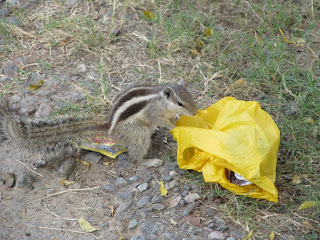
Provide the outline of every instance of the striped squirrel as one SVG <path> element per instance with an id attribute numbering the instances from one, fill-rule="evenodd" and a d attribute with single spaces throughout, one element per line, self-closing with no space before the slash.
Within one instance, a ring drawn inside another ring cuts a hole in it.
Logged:
<path id="1" fill-rule="evenodd" d="M 4 116 L 0 124 L 0 142 L 7 140 L 19 147 L 25 148 L 33 153 L 41 153 L 45 155 L 46 160 L 57 158 L 72 152 L 74 142 L 85 136 L 91 136 L 98 133 L 111 136 L 125 145 L 131 161 L 140 165 L 149 166 L 157 166 L 163 163 L 158 159 L 144 159 L 150 146 L 152 130 L 158 126 L 171 129 L 175 127 L 175 119 L 177 114 L 195 115 L 197 110 L 192 96 L 181 82 L 177 84 L 149 85 L 140 85 L 130 87 L 117 96 L 111 108 L 107 119 L 89 119 L 65 118 L 57 120 L 32 120 L 17 116 L 9 115 Z"/>

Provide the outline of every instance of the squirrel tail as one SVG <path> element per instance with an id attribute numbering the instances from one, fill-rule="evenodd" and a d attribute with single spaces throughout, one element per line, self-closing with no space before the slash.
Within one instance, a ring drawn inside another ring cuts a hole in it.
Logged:
<path id="1" fill-rule="evenodd" d="M 56 120 L 35 120 L 13 115 L 6 115 L 0 121 L 0 143 L 7 140 L 11 143 L 19 148 L 23 148 L 33 153 L 40 153 L 44 155 L 47 160 L 63 156 L 64 154 L 71 153 L 74 148 L 74 143 L 82 139 L 80 137 L 97 136 L 94 134 L 102 134 L 107 135 L 108 129 L 107 119 L 81 119 L 72 117 L 68 118 L 63 118 Z"/>

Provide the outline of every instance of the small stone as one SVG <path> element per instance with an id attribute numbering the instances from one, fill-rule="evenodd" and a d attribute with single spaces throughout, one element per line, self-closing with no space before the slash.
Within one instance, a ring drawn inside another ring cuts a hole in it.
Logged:
<path id="1" fill-rule="evenodd" d="M 206 214 L 208 217 L 212 217 L 216 215 L 217 212 L 218 211 L 212 208 L 209 208 L 209 206 L 206 210 Z"/>
<path id="2" fill-rule="evenodd" d="M 190 233 L 193 233 L 195 229 L 194 228 L 193 226 L 190 226 L 187 231 Z"/>
<path id="3" fill-rule="evenodd" d="M 161 196 L 155 196 L 151 199 L 151 203 L 154 203 L 161 202 L 165 199 Z"/>
<path id="4" fill-rule="evenodd" d="M 175 191 L 176 193 L 180 191 L 180 188 L 179 187 L 175 187 L 174 189 L 174 193 Z"/>
<path id="5" fill-rule="evenodd" d="M 126 201 L 125 203 L 120 204 L 120 205 L 117 212 L 119 213 L 126 212 L 131 206 L 133 202 L 132 200 L 128 200 L 130 201 Z"/>
<path id="6" fill-rule="evenodd" d="M 134 182 L 139 180 L 139 177 L 137 176 L 133 176 L 129 178 L 130 183 L 131 182 Z"/>
<path id="7" fill-rule="evenodd" d="M 142 211 L 144 212 L 140 212 L 139 214 L 142 219 L 145 219 L 147 216 L 146 212 Z"/>
<path id="8" fill-rule="evenodd" d="M 149 196 L 145 196 L 141 198 L 137 203 L 137 207 L 140 208 L 144 207 L 146 205 L 150 202 L 151 197 Z"/>
<path id="9" fill-rule="evenodd" d="M 115 184 L 120 187 L 124 187 L 128 185 L 128 184 L 127 180 L 122 177 L 121 177 L 117 178 L 117 179 Z"/>
<path id="10" fill-rule="evenodd" d="M 6 85 L 12 83 L 12 79 L 9 77 L 5 75 L 1 77 L 0 80 L 0 84 Z"/>
<path id="11" fill-rule="evenodd" d="M 68 179 L 73 172 L 76 166 L 76 162 L 74 160 L 70 159 L 67 160 L 61 165 L 59 169 L 58 174 L 59 177 L 64 179 Z"/>
<path id="12" fill-rule="evenodd" d="M 223 225 L 225 225 L 225 221 L 222 219 L 216 216 L 215 216 L 213 220 L 218 226 Z"/>
<path id="13" fill-rule="evenodd" d="M 183 195 L 184 197 L 189 194 L 189 191 L 188 190 L 184 190 L 182 193 L 182 197 Z"/>
<path id="14" fill-rule="evenodd" d="M 143 183 L 141 184 L 137 187 L 140 192 L 141 192 L 145 191 L 148 187 L 148 183 Z"/>
<path id="15" fill-rule="evenodd" d="M 103 223 L 102 222 L 101 227 L 104 228 L 109 226 L 109 223 L 107 222 Z"/>
<path id="16" fill-rule="evenodd" d="M 2 9 L 0 9 L 0 19 L 1 19 L 10 15 L 10 11 L 8 9 L 4 8 Z"/>
<path id="17" fill-rule="evenodd" d="M 11 188 L 14 187 L 15 183 L 15 174 L 11 173 L 9 173 L 4 179 L 4 183 L 7 187 Z"/>
<path id="18" fill-rule="evenodd" d="M 102 188 L 108 192 L 113 193 L 115 193 L 117 190 L 118 189 L 114 186 L 110 184 L 107 184 Z"/>
<path id="19" fill-rule="evenodd" d="M 20 69 L 16 63 L 12 60 L 9 60 L 3 65 L 2 69 L 4 73 L 5 74 L 9 76 L 9 77 L 13 77 L 16 76 L 16 75 Z"/>
<path id="20" fill-rule="evenodd" d="M 25 188 L 31 186 L 34 181 L 34 177 L 32 175 L 21 172 L 18 172 L 16 175 L 16 184 L 18 188 Z"/>
<path id="21" fill-rule="evenodd" d="M 37 168 L 40 168 L 46 166 L 46 161 L 42 160 L 43 159 L 39 159 L 35 161 L 33 165 Z"/>
<path id="22" fill-rule="evenodd" d="M 174 234 L 170 233 L 164 233 L 163 236 L 164 237 L 167 239 L 169 239 L 169 240 L 173 238 L 174 236 Z"/>
<path id="23" fill-rule="evenodd" d="M 226 234 L 222 233 L 218 231 L 214 231 L 212 232 L 208 235 L 208 239 L 223 240 L 227 239 L 226 238 Z"/>
<path id="24" fill-rule="evenodd" d="M 100 79 L 100 74 L 96 71 L 91 70 L 91 72 L 90 70 L 87 74 L 87 77 L 90 79 Z"/>
<path id="25" fill-rule="evenodd" d="M 236 239 L 241 239 L 245 236 L 241 236 L 243 235 L 237 232 L 233 231 L 231 233 L 230 231 L 230 236 L 235 238 Z"/>
<path id="26" fill-rule="evenodd" d="M 216 228 L 217 228 L 217 225 L 214 223 L 212 222 L 208 224 L 207 227 L 211 229 Z"/>
<path id="27" fill-rule="evenodd" d="M 177 196 L 173 198 L 169 201 L 169 207 L 172 208 L 177 206 L 181 201 L 181 196 Z"/>
<path id="28" fill-rule="evenodd" d="M 187 206 L 183 212 L 183 215 L 188 215 L 189 214 L 196 208 L 197 204 L 196 202 L 193 202 L 191 203 Z"/>
<path id="29" fill-rule="evenodd" d="M 180 207 L 184 207 L 186 204 L 186 202 L 182 199 L 181 198 L 179 205 Z"/>
<path id="30" fill-rule="evenodd" d="M 85 64 L 79 64 L 76 69 L 77 69 L 78 72 L 82 73 L 87 71 Z"/>
<path id="31" fill-rule="evenodd" d="M 132 240 L 146 240 L 144 236 L 142 235 L 138 235 L 140 236 L 136 236 L 132 238 L 130 239 Z"/>
<path id="32" fill-rule="evenodd" d="M 227 230 L 228 230 L 228 226 L 224 225 L 222 225 L 218 227 L 217 226 L 216 231 L 218 231 L 223 232 Z"/>
<path id="33" fill-rule="evenodd" d="M 131 200 L 133 196 L 133 193 L 131 192 L 119 192 L 118 191 L 117 196 L 123 200 Z"/>
<path id="34" fill-rule="evenodd" d="M 162 174 L 160 178 L 162 181 L 168 181 L 168 182 L 174 179 L 173 178 L 170 174 Z"/>
<path id="35" fill-rule="evenodd" d="M 160 203 L 155 203 L 157 204 L 153 204 L 152 206 L 154 210 L 160 211 L 166 208 L 165 205 L 164 205 Z"/>
<path id="36" fill-rule="evenodd" d="M 133 229 L 137 227 L 138 223 L 136 219 L 132 219 L 129 223 L 128 228 L 129 230 Z"/>
<path id="37" fill-rule="evenodd" d="M 101 159 L 102 159 L 103 155 L 99 153 L 95 152 L 91 152 L 89 153 L 85 156 L 84 160 L 87 161 L 91 163 L 98 164 Z"/>
<path id="38" fill-rule="evenodd" d="M 12 16 L 7 18 L 7 22 L 12 25 L 16 25 L 14 26 L 20 27 L 24 24 L 23 23 L 19 18 L 15 16 Z"/>
<path id="39" fill-rule="evenodd" d="M 149 221 L 147 221 L 143 223 L 141 227 L 142 232 L 146 234 L 153 234 L 158 235 L 159 233 L 159 229 L 157 225 Z"/>
<path id="40" fill-rule="evenodd" d="M 233 237 L 228 237 L 227 240 L 237 240 Z"/>
<path id="41" fill-rule="evenodd" d="M 196 200 L 200 199 L 201 197 L 196 193 L 191 194 L 187 195 L 184 199 L 187 203 L 194 202 Z"/>
<path id="42" fill-rule="evenodd" d="M 32 235 L 28 232 L 24 234 L 27 236 L 31 236 Z"/>
<path id="43" fill-rule="evenodd" d="M 177 172 L 175 171 L 171 171 L 169 174 L 172 178 L 177 179 L 178 179 L 182 176 Z"/>
<path id="44" fill-rule="evenodd" d="M 170 183 L 165 184 L 165 188 L 168 190 L 169 190 L 175 187 L 179 186 L 179 182 L 177 180 L 173 180 L 169 182 Z"/>
<path id="45" fill-rule="evenodd" d="M 42 103 L 39 107 L 36 113 L 35 112 L 35 117 L 37 118 L 44 119 L 48 117 L 52 111 L 52 109 L 48 104 Z"/>

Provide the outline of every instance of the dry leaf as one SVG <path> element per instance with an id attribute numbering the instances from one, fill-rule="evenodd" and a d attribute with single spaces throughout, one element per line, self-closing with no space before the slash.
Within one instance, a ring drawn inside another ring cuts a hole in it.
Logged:
<path id="1" fill-rule="evenodd" d="M 314 122 L 314 121 L 310 116 L 307 120 L 306 118 L 306 123 L 309 124 L 313 124 Z"/>
<path id="2" fill-rule="evenodd" d="M 175 207 L 180 203 L 181 197 L 182 196 L 177 196 L 173 198 L 169 201 L 169 208 L 171 208 Z"/>
<path id="3" fill-rule="evenodd" d="M 207 28 L 204 33 L 205 33 L 206 38 L 207 37 L 211 37 L 213 34 L 213 30 L 211 28 Z"/>
<path id="4" fill-rule="evenodd" d="M 90 223 L 89 223 L 82 217 L 78 219 L 77 220 L 80 226 L 84 232 L 93 232 L 99 229 L 96 228 L 91 226 Z"/>
<path id="5" fill-rule="evenodd" d="M 275 234 L 273 230 L 269 236 L 269 240 L 274 240 L 275 236 Z"/>
<path id="6" fill-rule="evenodd" d="M 35 84 L 30 84 L 28 88 L 27 89 L 31 90 L 35 90 L 41 86 L 44 80 L 39 80 L 37 84 L 33 85 Z"/>
<path id="7" fill-rule="evenodd" d="M 292 178 L 292 183 L 295 184 L 300 184 L 301 182 L 300 176 L 296 175 Z"/>
<path id="8" fill-rule="evenodd" d="M 195 50 L 191 50 L 191 54 L 193 58 L 197 57 L 199 53 L 197 53 L 199 52 Z"/>
<path id="9" fill-rule="evenodd" d="M 166 190 L 162 181 L 160 181 L 160 191 L 162 196 L 163 196 L 167 195 L 168 191 Z"/>
<path id="10" fill-rule="evenodd" d="M 308 228 L 313 229 L 313 227 L 306 219 L 305 221 L 301 222 L 308 227 Z"/>
<path id="11" fill-rule="evenodd" d="M 154 13 L 150 11 L 142 11 L 142 12 L 145 16 L 145 17 L 149 19 L 154 20 L 156 17 Z"/>
<path id="12" fill-rule="evenodd" d="M 205 44 L 202 40 L 198 39 L 196 42 L 196 44 L 197 48 L 201 50 L 205 45 Z"/>
<path id="13" fill-rule="evenodd" d="M 122 234 L 119 240 L 123 240 L 123 237 Z"/>
<path id="14" fill-rule="evenodd" d="M 295 37 L 290 40 L 287 38 L 286 37 L 283 32 L 281 28 L 279 28 L 279 31 L 283 39 L 283 41 L 289 43 L 287 44 L 292 44 L 297 47 L 300 47 L 304 45 L 305 44 L 305 40 L 302 38 Z"/>
<path id="15" fill-rule="evenodd" d="M 320 204 L 320 202 L 317 203 L 316 201 L 304 201 L 306 202 L 302 203 L 298 209 L 298 210 L 302 210 L 308 208 L 318 206 L 316 205 Z"/>
<path id="16" fill-rule="evenodd" d="M 86 161 L 82 160 L 81 161 L 78 157 L 77 160 L 77 161 L 86 166 L 86 171 L 88 171 L 90 167 L 90 163 Z"/>
<path id="17" fill-rule="evenodd" d="M 170 219 L 171 224 L 173 225 L 177 225 L 177 223 L 172 219 Z"/>
<path id="18" fill-rule="evenodd" d="M 74 182 L 62 179 L 60 182 L 61 185 L 69 186 L 73 184 L 74 184 Z"/>
<path id="19" fill-rule="evenodd" d="M 230 87 L 234 88 L 238 88 L 243 86 L 246 85 L 247 82 L 243 79 L 239 79 L 230 85 L 232 86 Z"/>
<path id="20" fill-rule="evenodd" d="M 254 232 L 253 231 L 252 229 L 248 234 L 247 237 L 241 239 L 244 240 L 248 240 L 252 237 Z"/>

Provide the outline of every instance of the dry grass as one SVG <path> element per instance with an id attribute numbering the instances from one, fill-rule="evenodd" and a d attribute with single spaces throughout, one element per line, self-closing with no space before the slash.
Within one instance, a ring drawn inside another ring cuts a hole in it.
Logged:
<path id="1" fill-rule="evenodd" d="M 25 23 L 21 28 L 2 24 L 0 30 L 5 43 L 1 49 L 1 63 L 11 58 L 20 63 L 22 71 L 16 83 L 23 82 L 27 73 L 45 72 L 49 75 L 64 74 L 75 76 L 81 75 L 76 68 L 81 63 L 86 64 L 87 70 L 96 70 L 101 76 L 98 82 L 101 90 L 99 96 L 91 96 L 86 104 L 99 105 L 108 104 L 125 84 L 148 82 L 156 83 L 167 82 L 176 82 L 183 78 L 195 97 L 199 108 L 204 108 L 223 97 L 232 95 L 239 99 L 259 101 L 265 110 L 272 114 L 282 133 L 282 139 L 279 153 L 276 185 L 279 191 L 279 204 L 236 196 L 216 186 L 209 193 L 213 199 L 220 198 L 224 203 L 221 207 L 232 220 L 246 229 L 255 229 L 254 239 L 267 239 L 271 231 L 275 231 L 277 239 L 319 239 L 320 213 L 319 206 L 311 210 L 297 211 L 298 206 L 306 200 L 319 200 L 320 106 L 320 45 L 319 1 L 258 1 L 252 0 L 204 1 L 177 1 L 135 1 L 79 0 L 74 6 L 69 6 L 63 1 L 41 1 L 39 5 L 24 11 L 14 9 L 15 14 Z M 289 39 L 293 36 L 306 40 L 303 46 L 297 47 L 284 43 L 277 29 L 283 28 Z M 146 10 L 155 13 L 155 19 L 148 19 L 142 14 Z M 204 30 L 208 27 L 213 29 L 213 34 L 210 38 L 204 37 Z M 303 181 L 299 184 L 294 184 L 290 181 L 297 174 Z M 2 94 L 9 92 L 15 86 L 1 86 Z M 244 79 L 247 84 L 233 85 L 238 79 Z M 201 50 L 197 45 L 199 38 L 205 45 Z M 198 56 L 192 57 L 191 50 L 199 50 Z M 81 88 L 73 76 L 71 84 Z M 292 111 L 291 106 L 296 106 L 297 112 Z M 313 122 L 305 122 L 311 117 Z M 23 63 L 17 59 L 22 56 Z"/>

